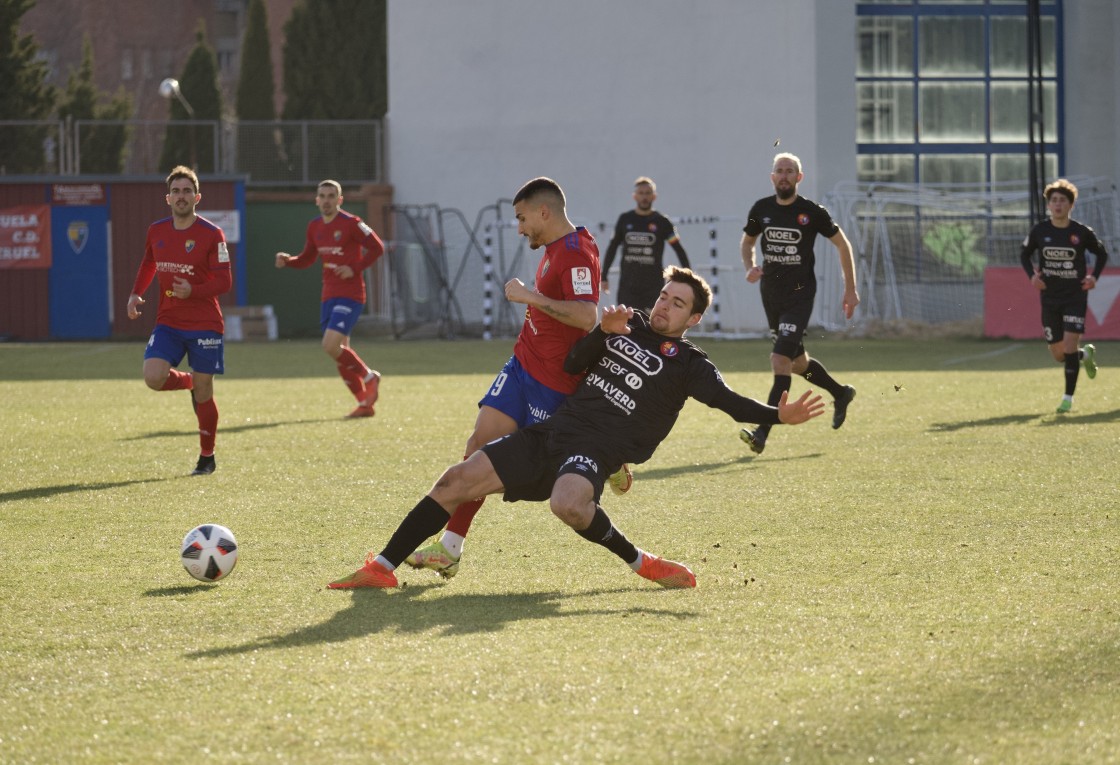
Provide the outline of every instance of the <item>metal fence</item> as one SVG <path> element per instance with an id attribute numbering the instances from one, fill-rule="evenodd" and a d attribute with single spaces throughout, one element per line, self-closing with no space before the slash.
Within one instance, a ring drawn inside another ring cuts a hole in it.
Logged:
<path id="1" fill-rule="evenodd" d="M 842 308 L 843 278 L 835 248 L 821 239 L 816 246 L 818 289 L 811 324 L 831 330 L 853 330 L 866 334 L 892 330 L 894 324 L 937 326 L 939 331 L 979 332 L 983 322 L 984 268 L 1019 264 L 1020 245 L 1030 228 L 1029 199 L 1022 184 L 981 188 L 842 184 L 822 200 L 853 243 L 861 303 L 852 322 L 845 319 Z M 501 200 L 480 210 L 472 223 L 457 210 L 428 205 L 392 207 L 396 240 L 390 243 L 394 290 L 393 320 L 396 336 L 434 332 L 442 336 L 511 337 L 519 331 L 525 311 L 503 299 L 501 286 L 512 277 L 531 284 L 538 258 L 518 235 L 509 200 Z M 757 285 L 747 284 L 739 250 L 744 216 L 710 215 L 672 217 L 692 265 L 714 288 L 713 303 L 702 323 L 689 333 L 699 337 L 762 337 L 769 332 Z M 1111 252 L 1120 252 L 1120 210 L 1115 189 L 1107 179 L 1074 177 L 1079 193 L 1074 217 L 1095 229 Z M 614 223 L 572 219 L 578 225 L 587 225 L 605 251 Z M 614 295 L 602 295 L 600 305 L 613 303 Z M 666 250 L 665 263 L 675 263 L 675 255 Z M 617 284 L 617 260 L 610 281 Z"/>
<path id="2" fill-rule="evenodd" d="M 191 162 L 202 171 L 247 175 L 249 185 L 272 187 L 305 187 L 329 176 L 346 185 L 385 182 L 384 133 L 382 120 L 221 121 L 207 120 L 157 121 L 145 120 L 61 120 L 52 121 L 0 121 L 0 136 L 17 130 L 22 137 L 30 136 L 42 148 L 39 167 L 20 172 L 24 174 L 79 175 L 91 174 L 89 158 L 83 160 L 81 148 L 92 131 L 121 127 L 126 134 L 123 175 L 159 174 L 170 168 L 160 167 L 160 158 L 170 128 L 182 154 L 191 157 Z"/>
<path id="3" fill-rule="evenodd" d="M 983 321 L 984 271 L 988 266 L 1018 266 L 1022 242 L 1031 228 L 1030 199 L 1023 183 L 981 187 L 867 184 L 841 184 L 824 200 L 837 222 L 843 227 L 859 257 L 860 315 L 863 319 L 939 324 Z M 1114 185 L 1106 178 L 1070 177 L 1079 190 L 1074 217 L 1094 229 L 1111 253 L 1116 252 L 1120 234 L 1120 210 Z M 838 271 L 826 268 L 818 297 L 839 295 Z"/>

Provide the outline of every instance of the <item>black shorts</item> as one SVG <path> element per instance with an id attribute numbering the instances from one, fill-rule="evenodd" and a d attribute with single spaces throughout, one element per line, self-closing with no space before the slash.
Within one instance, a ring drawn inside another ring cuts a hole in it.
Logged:
<path id="1" fill-rule="evenodd" d="M 1084 334 L 1085 319 L 1087 311 L 1087 293 L 1081 292 L 1077 294 L 1060 295 L 1049 298 L 1044 294 L 1041 303 L 1041 317 L 1044 335 L 1047 343 L 1056 343 L 1063 339 L 1066 332 Z"/>
<path id="2" fill-rule="evenodd" d="M 763 294 L 762 298 L 773 345 L 772 353 L 792 359 L 797 358 L 805 353 L 803 338 L 813 310 L 815 290 L 804 289 L 789 295 L 779 295 Z"/>
<path id="3" fill-rule="evenodd" d="M 524 501 L 543 501 L 550 498 L 554 484 L 559 476 L 570 473 L 581 475 L 592 484 L 595 503 L 600 500 L 604 486 L 611 473 L 622 465 L 611 465 L 609 458 L 593 449 L 576 451 L 558 447 L 553 434 L 545 422 L 516 432 L 482 447 L 504 487 L 503 499 L 508 502 Z"/>

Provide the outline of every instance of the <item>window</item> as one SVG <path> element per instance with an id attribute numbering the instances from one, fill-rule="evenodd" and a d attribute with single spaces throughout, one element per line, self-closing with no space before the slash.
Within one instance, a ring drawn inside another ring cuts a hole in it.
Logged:
<path id="1" fill-rule="evenodd" d="M 1042 0 L 1041 7 L 1039 60 L 1032 67 L 1028 53 L 1027 4 L 1021 0 L 857 0 L 857 135 L 860 181 L 877 182 L 958 183 L 1026 180 L 1030 172 L 1032 76 L 1041 64 L 1041 106 L 1035 109 L 1034 140 L 1044 146 L 1047 177 L 1055 177 L 1063 161 L 1060 64 L 1061 0 Z"/>

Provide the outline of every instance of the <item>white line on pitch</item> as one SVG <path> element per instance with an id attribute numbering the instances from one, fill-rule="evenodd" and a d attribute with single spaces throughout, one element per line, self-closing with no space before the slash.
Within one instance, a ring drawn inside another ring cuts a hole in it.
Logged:
<path id="1" fill-rule="evenodd" d="M 981 354 L 951 359 L 943 362 L 942 366 L 949 366 L 999 356 L 1017 350 L 1024 345 L 1021 343 L 1017 343 L 995 350 Z"/>

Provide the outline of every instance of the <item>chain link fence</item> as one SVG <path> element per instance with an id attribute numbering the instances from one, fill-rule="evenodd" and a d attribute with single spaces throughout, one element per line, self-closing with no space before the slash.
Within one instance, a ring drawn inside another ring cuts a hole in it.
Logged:
<path id="1" fill-rule="evenodd" d="M 120 175 L 158 175 L 170 169 L 159 165 L 167 135 L 171 133 L 181 156 L 189 156 L 191 164 L 202 171 L 246 175 L 250 186 L 273 187 L 305 187 L 331 177 L 346 185 L 385 182 L 384 128 L 381 120 L 226 121 L 202 120 L 163 121 L 137 120 L 18 121 L 0 121 L 0 140 L 14 158 L 8 165 L 0 165 L 0 173 L 62 175 L 105 174 L 99 163 L 81 155 L 93 132 L 116 129 L 124 132 L 124 159 Z"/>
<path id="2" fill-rule="evenodd" d="M 991 266 L 1020 266 L 1021 244 L 1031 228 L 1029 193 L 1021 183 L 976 187 L 853 183 L 838 185 L 824 201 L 849 238 L 856 253 L 861 301 L 858 311 L 863 320 L 933 324 L 962 323 L 980 325 L 984 309 L 984 270 Z M 1120 209 L 1115 188 L 1107 178 L 1069 177 L 1080 191 L 1072 217 L 1093 228 L 1112 254 L 1120 241 Z M 838 294 L 838 285 L 821 283 L 818 297 Z"/>

